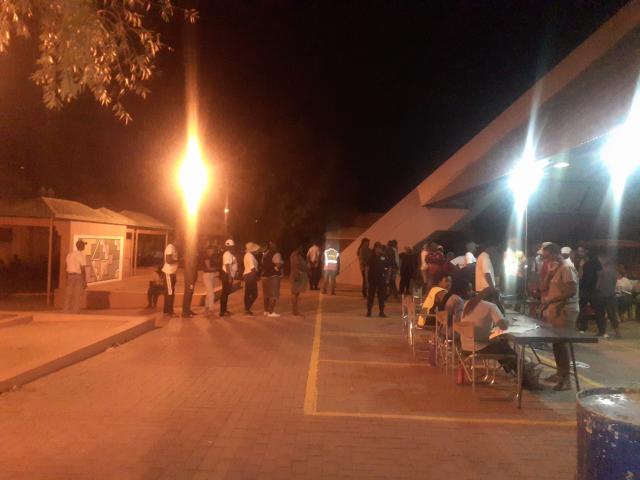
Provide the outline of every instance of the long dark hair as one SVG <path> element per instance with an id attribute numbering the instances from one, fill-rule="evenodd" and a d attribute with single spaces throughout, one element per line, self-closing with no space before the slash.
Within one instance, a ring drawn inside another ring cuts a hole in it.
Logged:
<path id="1" fill-rule="evenodd" d="M 362 249 L 366 242 L 366 246 L 369 247 L 369 242 L 371 241 L 367 238 L 364 238 L 362 239 L 357 251 L 357 255 L 359 255 Z"/>
<path id="2" fill-rule="evenodd" d="M 487 287 L 469 300 L 464 307 L 463 316 L 471 314 L 478 304 L 482 301 L 490 301 L 494 300 L 497 296 L 497 290 Z"/>

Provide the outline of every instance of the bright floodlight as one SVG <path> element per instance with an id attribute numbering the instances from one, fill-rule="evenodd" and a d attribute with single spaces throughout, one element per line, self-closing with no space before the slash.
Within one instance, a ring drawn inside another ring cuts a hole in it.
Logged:
<path id="1" fill-rule="evenodd" d="M 536 191 L 543 176 L 544 170 L 548 163 L 546 160 L 536 161 L 531 153 L 526 153 L 518 162 L 510 174 L 508 184 L 514 195 L 516 211 L 520 214 L 523 213 L 527 206 L 530 197 Z"/>
<path id="2" fill-rule="evenodd" d="M 202 156 L 198 139 L 196 133 L 190 133 L 188 139 L 187 146 L 183 161 L 179 170 L 179 181 L 183 194 L 186 209 L 190 220 L 196 219 L 200 200 L 207 186 L 208 172 Z"/>
<path id="3" fill-rule="evenodd" d="M 625 124 L 615 129 L 610 135 L 601 152 L 601 158 L 608 168 L 611 179 L 611 186 L 616 202 L 620 200 L 624 191 L 627 179 L 640 164 L 640 131 L 634 127 L 634 122 L 627 121 Z"/>
<path id="4" fill-rule="evenodd" d="M 553 167 L 557 169 L 563 169 L 568 167 L 571 165 L 567 162 L 558 162 L 554 164 Z"/>

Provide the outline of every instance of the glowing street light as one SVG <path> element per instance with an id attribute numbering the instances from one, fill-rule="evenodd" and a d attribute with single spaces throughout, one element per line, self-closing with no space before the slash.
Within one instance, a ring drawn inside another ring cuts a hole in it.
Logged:
<path id="1" fill-rule="evenodd" d="M 624 191 L 627 179 L 640 164 L 640 124 L 636 125 L 628 121 L 613 131 L 601 152 L 601 158 L 608 168 L 611 179 L 611 186 L 615 201 L 620 202 Z"/>
<path id="2" fill-rule="evenodd" d="M 185 207 L 189 223 L 194 223 L 197 218 L 200 202 L 208 183 L 208 169 L 203 159 L 199 142 L 198 137 L 196 132 L 190 132 L 188 136 L 187 145 L 183 160 L 178 173 L 179 184 L 182 190 Z"/>
<path id="3" fill-rule="evenodd" d="M 514 196 L 516 212 L 520 215 L 523 214 L 527 206 L 529 199 L 537 189 L 543 177 L 545 167 L 549 164 L 547 160 L 535 160 L 532 151 L 526 151 L 522 158 L 516 164 L 515 168 L 511 171 L 508 181 L 509 186 Z"/>

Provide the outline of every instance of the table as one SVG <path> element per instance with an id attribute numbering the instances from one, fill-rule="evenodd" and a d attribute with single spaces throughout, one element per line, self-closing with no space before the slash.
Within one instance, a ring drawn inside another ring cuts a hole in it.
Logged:
<path id="1" fill-rule="evenodd" d="M 517 356 L 517 380 L 518 384 L 517 388 L 518 408 L 521 408 L 522 400 L 523 380 L 523 376 L 525 360 L 525 351 L 526 347 L 536 343 L 568 343 L 569 345 L 573 374 L 575 378 L 577 391 L 580 391 L 579 381 L 573 346 L 574 343 L 598 343 L 598 337 L 578 333 L 575 329 L 567 328 L 563 329 L 551 327 L 550 325 L 536 319 L 520 314 L 516 314 L 509 317 L 525 320 L 524 321 L 538 325 L 538 328 L 523 332 L 516 333 L 507 331 L 501 335 L 514 343 Z"/>

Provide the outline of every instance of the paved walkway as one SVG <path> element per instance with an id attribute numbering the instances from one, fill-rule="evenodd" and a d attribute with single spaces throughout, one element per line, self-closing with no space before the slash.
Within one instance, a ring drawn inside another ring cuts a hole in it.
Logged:
<path id="1" fill-rule="evenodd" d="M 200 479 L 373 478 L 540 479 L 572 479 L 575 471 L 575 413 L 572 393 L 545 393 L 525 396 L 525 407 L 521 412 L 504 396 L 509 392 L 483 389 L 474 397 L 468 387 L 456 387 L 452 379 L 412 358 L 401 336 L 398 304 L 390 305 L 388 319 L 364 319 L 362 301 L 355 292 L 341 292 L 335 297 L 306 292 L 302 303 L 305 319 L 284 315 L 278 319 L 237 315 L 223 319 L 172 319 L 167 325 L 119 347 L 0 396 L 0 478 L 21 479 Z M 235 292 L 229 307 L 239 313 L 242 292 Z M 284 313 L 290 300 L 285 292 L 280 310 Z"/>

